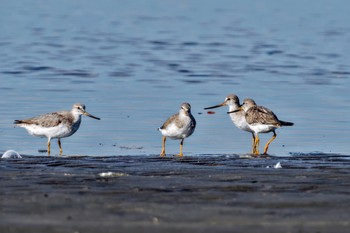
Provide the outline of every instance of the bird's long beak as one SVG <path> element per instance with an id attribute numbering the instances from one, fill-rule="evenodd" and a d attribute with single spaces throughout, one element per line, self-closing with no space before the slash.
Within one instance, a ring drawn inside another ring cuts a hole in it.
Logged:
<path id="1" fill-rule="evenodd" d="M 240 107 L 236 110 L 235 110 L 227 112 L 227 114 L 235 113 L 241 111 L 243 111 L 243 109 L 244 108 Z"/>
<path id="2" fill-rule="evenodd" d="M 204 108 L 204 110 L 206 110 L 220 107 L 225 106 L 225 102 L 222 103 L 214 106 Z"/>
<path id="3" fill-rule="evenodd" d="M 85 111 L 83 114 L 86 116 L 88 116 L 95 119 L 100 120 L 100 118 L 94 116 Z"/>

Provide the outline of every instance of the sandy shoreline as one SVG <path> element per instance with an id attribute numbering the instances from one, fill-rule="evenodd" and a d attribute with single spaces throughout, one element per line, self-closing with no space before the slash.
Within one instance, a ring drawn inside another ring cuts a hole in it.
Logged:
<path id="1" fill-rule="evenodd" d="M 235 155 L 221 156 L 200 156 L 179 158 L 151 156 L 76 157 L 39 157 L 27 156 L 19 160 L 0 160 L 1 206 L 0 232 L 165 232 L 334 232 L 347 232 L 350 225 L 350 160 L 346 156 L 322 154 L 318 155 L 310 155 L 287 157 L 274 157 L 265 159 L 255 158 L 241 158 Z M 281 169 L 272 168 L 278 161 L 283 165 Z"/>

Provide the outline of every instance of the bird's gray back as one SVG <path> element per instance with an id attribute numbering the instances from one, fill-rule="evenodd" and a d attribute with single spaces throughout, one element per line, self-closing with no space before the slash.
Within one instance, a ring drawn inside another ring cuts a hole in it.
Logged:
<path id="1" fill-rule="evenodd" d="M 33 124 L 38 125 L 44 127 L 53 127 L 57 126 L 62 123 L 68 125 L 72 125 L 74 121 L 74 118 L 70 112 L 64 111 L 59 112 L 49 113 L 34 117 L 22 120 L 18 120 L 14 122 L 17 124 Z"/>

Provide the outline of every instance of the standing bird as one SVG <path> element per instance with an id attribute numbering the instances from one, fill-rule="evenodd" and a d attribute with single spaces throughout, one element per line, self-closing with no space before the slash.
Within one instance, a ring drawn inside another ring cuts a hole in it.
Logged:
<path id="1" fill-rule="evenodd" d="M 229 106 L 229 110 L 228 114 L 229 114 L 232 121 L 239 129 L 252 133 L 252 153 L 254 154 L 256 153 L 255 142 L 255 136 L 253 132 L 246 121 L 245 116 L 245 112 L 243 111 L 239 111 L 241 110 L 241 106 L 239 102 L 239 98 L 235 94 L 231 94 L 226 97 L 224 102 L 220 104 L 211 107 L 203 108 L 206 110 L 220 107 L 225 106 Z"/>
<path id="2" fill-rule="evenodd" d="M 263 154 L 266 155 L 270 144 L 277 136 L 275 129 L 279 128 L 283 126 L 291 126 L 295 124 L 293 123 L 279 120 L 275 114 L 269 109 L 265 107 L 261 106 L 257 106 L 254 100 L 250 99 L 244 99 L 241 110 L 245 111 L 245 117 L 246 121 L 251 129 L 254 133 L 255 137 L 255 146 L 257 149 L 255 154 L 259 154 L 259 151 L 258 151 L 260 140 L 258 136 L 259 133 L 266 133 L 273 132 L 273 136 L 265 145 Z"/>
<path id="3" fill-rule="evenodd" d="M 49 113 L 42 115 L 23 120 L 15 120 L 14 123 L 17 126 L 23 127 L 27 130 L 29 134 L 39 137 L 44 137 L 48 138 L 47 149 L 48 155 L 50 155 L 50 142 L 52 138 L 57 138 L 60 151 L 60 156 L 63 151 L 61 145 L 60 138 L 68 137 L 74 134 L 79 128 L 81 121 L 81 115 L 85 115 L 95 119 L 100 120 L 100 118 L 94 116 L 85 111 L 85 105 L 78 103 L 73 105 L 71 111 L 64 111 Z"/>
<path id="4" fill-rule="evenodd" d="M 159 128 L 158 129 L 162 134 L 163 135 L 162 140 L 162 150 L 160 154 L 160 156 L 165 156 L 165 146 L 166 138 L 168 137 L 172 139 L 176 139 L 181 140 L 180 145 L 180 152 L 177 156 L 183 156 L 183 143 L 185 138 L 191 136 L 194 131 L 196 126 L 196 122 L 194 118 L 191 113 L 191 107 L 189 103 L 183 103 L 181 106 L 180 111 L 176 114 L 167 119 L 165 123 Z"/>

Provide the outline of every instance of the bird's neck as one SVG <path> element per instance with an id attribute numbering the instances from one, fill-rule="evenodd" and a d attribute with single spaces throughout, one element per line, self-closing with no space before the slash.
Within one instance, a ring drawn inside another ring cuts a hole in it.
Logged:
<path id="1" fill-rule="evenodd" d="M 239 109 L 239 106 L 237 105 L 229 105 L 229 111 L 235 111 Z"/>
<path id="2" fill-rule="evenodd" d="M 77 112 L 73 111 L 71 112 L 73 117 L 73 122 L 76 123 L 81 121 L 81 114 Z"/>
<path id="3" fill-rule="evenodd" d="M 180 110 L 179 114 L 181 118 L 182 117 L 188 117 L 192 114 L 189 112 L 187 112 L 183 110 Z"/>

